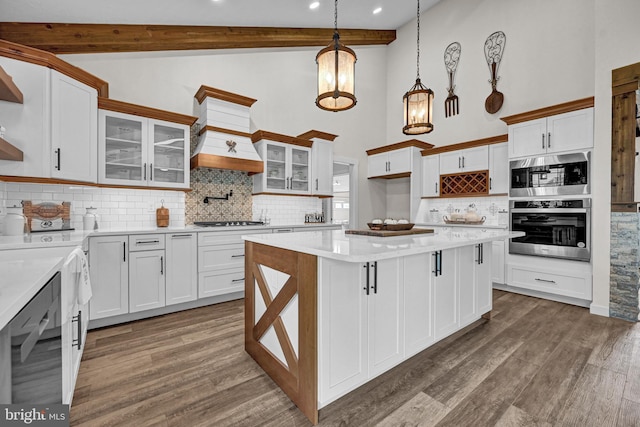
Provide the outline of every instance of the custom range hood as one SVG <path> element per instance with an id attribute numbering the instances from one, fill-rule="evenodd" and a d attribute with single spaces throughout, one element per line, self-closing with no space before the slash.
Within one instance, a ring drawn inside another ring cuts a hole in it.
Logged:
<path id="1" fill-rule="evenodd" d="M 264 163 L 253 146 L 250 130 L 250 107 L 257 100 L 206 86 L 201 86 L 195 96 L 194 109 L 198 117 L 199 133 L 199 138 L 197 146 L 191 158 L 191 169 L 202 167 L 237 170 L 253 173 L 263 173 Z"/>

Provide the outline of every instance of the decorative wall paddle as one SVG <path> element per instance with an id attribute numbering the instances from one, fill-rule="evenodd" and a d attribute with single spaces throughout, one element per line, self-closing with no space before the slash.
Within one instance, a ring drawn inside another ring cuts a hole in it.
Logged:
<path id="1" fill-rule="evenodd" d="M 491 78 L 490 82 L 492 87 L 492 91 L 485 101 L 485 108 L 488 113 L 493 114 L 500 110 L 504 99 L 504 95 L 496 89 L 499 78 L 497 75 L 497 71 L 502 58 L 506 41 L 506 35 L 501 31 L 497 31 L 490 35 L 485 42 L 484 50 L 485 52 L 485 57 L 491 74 Z"/>
<path id="2" fill-rule="evenodd" d="M 461 52 L 461 45 L 457 42 L 453 42 L 445 49 L 444 58 L 445 66 L 448 73 L 449 81 L 448 96 L 445 101 L 445 118 L 459 113 L 459 103 L 458 96 L 454 94 L 455 87 L 453 83 L 454 78 Z"/>

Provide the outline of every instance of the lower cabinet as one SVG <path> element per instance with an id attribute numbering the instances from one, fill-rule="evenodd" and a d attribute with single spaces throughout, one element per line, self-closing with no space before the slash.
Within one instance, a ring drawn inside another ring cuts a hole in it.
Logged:
<path id="1" fill-rule="evenodd" d="M 132 313 L 166 306 L 165 305 L 165 250 L 159 250 L 132 252 L 130 253 L 129 268 L 129 311 Z"/>
<path id="2" fill-rule="evenodd" d="M 198 250 L 196 233 L 176 233 L 176 234 L 166 234 L 166 254 L 165 269 L 166 305 L 172 305 L 196 300 L 198 297 L 198 289 L 197 252 Z"/>
<path id="3" fill-rule="evenodd" d="M 89 245 L 89 255 L 90 273 L 93 296 L 89 302 L 90 319 L 94 320 L 129 313 L 129 280 L 128 269 L 129 265 L 128 236 L 109 236 L 91 237 Z"/>
<path id="4" fill-rule="evenodd" d="M 319 402 L 322 407 L 463 327 L 479 319 L 481 315 L 491 310 L 491 242 L 477 245 L 366 263 L 350 263 L 321 258 L 319 264 L 318 313 L 319 337 Z"/>

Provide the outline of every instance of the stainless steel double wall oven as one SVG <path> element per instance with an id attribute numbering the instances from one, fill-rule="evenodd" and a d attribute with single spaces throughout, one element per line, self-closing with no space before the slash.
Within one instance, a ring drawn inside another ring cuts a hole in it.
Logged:
<path id="1" fill-rule="evenodd" d="M 510 229 L 514 231 L 524 231 L 526 235 L 519 238 L 511 239 L 509 245 L 509 253 L 550 257 L 590 262 L 591 254 L 590 152 L 575 153 L 514 160 L 510 162 Z"/>

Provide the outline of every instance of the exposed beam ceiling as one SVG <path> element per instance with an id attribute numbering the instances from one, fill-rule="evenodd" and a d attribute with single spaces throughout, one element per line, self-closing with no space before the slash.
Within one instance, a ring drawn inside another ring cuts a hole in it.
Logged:
<path id="1" fill-rule="evenodd" d="M 152 51 L 214 49 L 264 48 L 322 46 L 328 45 L 333 35 L 333 28 L 294 28 L 164 25 L 85 24 L 0 22 L 0 38 L 13 42 L 58 54 Z M 341 41 L 347 45 L 387 45 L 396 39 L 396 31 L 391 30 L 340 29 Z"/>

